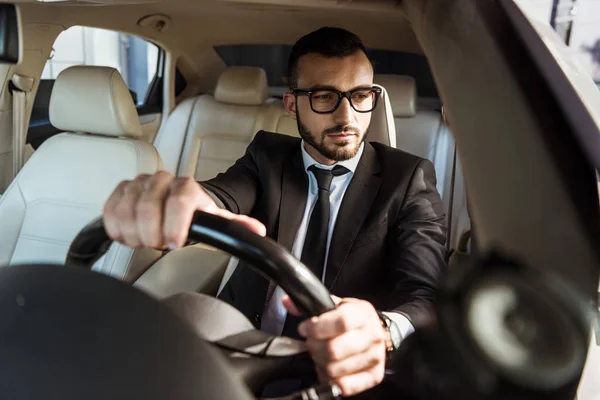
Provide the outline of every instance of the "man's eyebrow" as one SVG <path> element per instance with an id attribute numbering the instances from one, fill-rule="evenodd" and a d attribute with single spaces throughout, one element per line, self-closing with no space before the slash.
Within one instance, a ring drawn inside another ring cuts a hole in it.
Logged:
<path id="1" fill-rule="evenodd" d="M 312 91 L 321 90 L 329 90 L 342 91 L 335 87 L 326 85 L 315 85 L 317 86 L 312 86 L 308 89 L 306 89 Z M 374 85 L 360 85 L 348 90 L 350 91 L 364 89 L 372 89 Z"/>

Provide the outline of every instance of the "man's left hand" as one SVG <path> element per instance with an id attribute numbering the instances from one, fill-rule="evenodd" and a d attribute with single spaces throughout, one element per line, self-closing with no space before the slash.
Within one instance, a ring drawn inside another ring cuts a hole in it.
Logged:
<path id="1" fill-rule="evenodd" d="M 321 382 L 331 382 L 336 384 L 340 387 L 343 396 L 349 396 L 360 393 L 377 385 L 382 382 L 384 376 L 386 355 L 386 332 L 374 307 L 367 301 L 351 298 L 340 298 L 332 296 L 337 305 L 336 309 L 304 321 L 298 326 L 298 331 L 301 336 L 306 338 L 306 345 L 316 366 L 318 377 Z M 300 314 L 289 297 L 285 297 L 283 301 L 284 305 L 289 312 L 295 315 Z"/>

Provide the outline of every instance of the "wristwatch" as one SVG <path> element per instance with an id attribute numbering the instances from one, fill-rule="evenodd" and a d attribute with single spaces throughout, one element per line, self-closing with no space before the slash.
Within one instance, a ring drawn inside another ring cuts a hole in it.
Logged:
<path id="1" fill-rule="evenodd" d="M 387 353 L 391 353 L 399 348 L 402 341 L 402 336 L 398 326 L 392 319 L 382 312 L 377 311 L 377 312 L 385 330 L 388 332 L 390 340 L 386 340 Z"/>

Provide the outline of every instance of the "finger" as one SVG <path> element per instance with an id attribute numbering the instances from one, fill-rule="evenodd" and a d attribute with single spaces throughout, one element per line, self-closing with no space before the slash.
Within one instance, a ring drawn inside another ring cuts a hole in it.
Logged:
<path id="1" fill-rule="evenodd" d="M 254 218 L 244 215 L 236 215 L 233 220 L 243 225 L 257 234 L 263 237 L 266 236 L 266 228 L 264 224 L 258 220 Z"/>
<path id="2" fill-rule="evenodd" d="M 285 295 L 282 300 L 282 302 L 287 311 L 291 314 L 295 316 L 301 316 L 302 314 L 295 305 L 291 299 L 288 295 Z"/>
<path id="3" fill-rule="evenodd" d="M 123 195 L 119 203 L 116 207 L 116 213 L 118 217 L 118 223 L 121 234 L 123 238 L 123 243 L 131 247 L 136 247 L 140 246 L 141 242 L 138 234 L 136 218 L 136 207 L 143 188 L 144 182 L 148 177 L 148 175 L 141 175 L 137 177 L 124 188 Z"/>
<path id="4" fill-rule="evenodd" d="M 333 338 L 351 330 L 362 328 L 366 323 L 371 323 L 371 319 L 364 316 L 377 315 L 372 305 L 365 301 L 359 301 L 345 302 L 344 299 L 336 309 L 305 321 L 299 325 L 299 331 L 302 336 L 317 340 L 324 340 Z"/>
<path id="5" fill-rule="evenodd" d="M 374 368 L 351 375 L 342 377 L 334 380 L 334 383 L 338 385 L 342 392 L 342 396 L 352 396 L 372 388 L 378 385 L 383 381 L 385 368 L 383 365 L 379 365 Z"/>
<path id="6" fill-rule="evenodd" d="M 154 248 L 164 248 L 167 244 L 164 239 L 162 230 L 164 205 L 171 185 L 174 179 L 173 175 L 165 171 L 159 171 L 144 182 L 144 189 L 139 199 L 136 209 L 136 217 L 138 234 L 142 245 Z"/>
<path id="7" fill-rule="evenodd" d="M 367 370 L 370 370 L 380 364 L 385 365 L 385 347 L 381 344 L 371 346 L 365 351 L 343 359 L 342 360 L 319 365 L 330 379 L 335 379 L 354 374 Z"/>
<path id="8" fill-rule="evenodd" d="M 103 209 L 103 220 L 106 233 L 111 239 L 122 243 L 123 238 L 119 228 L 118 217 L 116 211 L 117 206 L 120 202 L 124 193 L 125 188 L 131 181 L 122 181 L 115 189 L 107 201 Z"/>
<path id="9" fill-rule="evenodd" d="M 205 209 L 209 207 L 214 206 L 214 202 L 209 197 L 200 187 L 198 183 L 191 178 L 178 178 L 172 184 L 169 193 L 165 202 L 165 208 L 163 226 L 163 236 L 170 249 L 178 248 L 184 245 L 189 231 L 194 212 L 198 209 Z"/>
<path id="10" fill-rule="evenodd" d="M 375 331 L 372 332 L 366 329 L 362 329 L 350 331 L 330 340 L 307 340 L 306 345 L 315 363 L 319 365 L 324 365 L 333 362 L 340 361 L 358 354 L 364 353 L 374 346 L 380 345 L 384 346 L 384 337 L 383 332 Z"/>
<path id="11" fill-rule="evenodd" d="M 266 236 L 266 228 L 263 223 L 251 217 L 244 215 L 236 214 L 224 209 L 217 208 L 213 213 L 224 218 L 229 219 L 241 224 L 247 228 L 261 236 Z"/>

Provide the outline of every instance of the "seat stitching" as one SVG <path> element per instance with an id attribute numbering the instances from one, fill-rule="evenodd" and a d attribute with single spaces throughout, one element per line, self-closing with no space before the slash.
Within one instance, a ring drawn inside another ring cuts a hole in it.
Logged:
<path id="1" fill-rule="evenodd" d="M 43 237 L 39 236 L 29 235 L 24 234 L 26 235 L 21 235 L 18 237 L 32 240 L 48 243 L 65 245 L 69 245 L 71 242 L 67 240 L 68 241 L 63 241 L 50 238 Z"/>
<path id="2" fill-rule="evenodd" d="M 109 102 L 112 113 L 116 118 L 118 125 L 118 129 L 122 132 L 128 133 L 130 132 L 126 132 L 126 128 L 123 123 L 118 112 L 115 107 L 115 105 L 113 101 L 115 99 L 114 94 L 113 79 L 117 70 L 113 70 L 110 75 L 109 80 L 109 87 L 110 97 L 111 97 Z"/>
<path id="3" fill-rule="evenodd" d="M 83 209 L 92 209 L 97 207 L 97 204 L 93 203 L 80 203 L 65 201 L 60 200 L 51 198 L 40 198 L 28 203 L 29 207 L 36 205 L 43 204 L 52 204 L 65 205 L 71 207 L 75 207 Z"/>
<path id="4" fill-rule="evenodd" d="M 197 103 L 200 97 L 201 96 L 197 96 L 194 100 L 192 105 L 190 111 L 186 125 L 185 132 L 180 148 L 177 166 L 174 173 L 177 176 L 181 167 L 181 164 L 183 156 L 184 148 L 187 141 L 187 139 L 190 133 L 190 123 Z"/>

